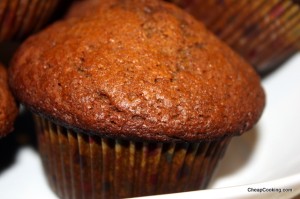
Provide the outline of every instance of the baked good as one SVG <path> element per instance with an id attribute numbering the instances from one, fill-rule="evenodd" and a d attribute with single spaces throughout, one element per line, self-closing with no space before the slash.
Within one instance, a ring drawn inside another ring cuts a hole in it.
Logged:
<path id="1" fill-rule="evenodd" d="M 240 0 L 239 1 L 227 0 L 222 1 L 216 0 L 199 1 L 179 0 L 170 0 L 172 1 L 200 20 L 212 31 L 249 62 L 253 65 L 259 74 L 263 76 L 271 72 L 278 67 L 285 61 L 297 52 L 300 48 L 300 43 L 299 22 L 300 18 L 299 7 L 299 1 L 290 0 L 282 1 L 274 1 L 258 0 L 254 1 Z"/>
<path id="2" fill-rule="evenodd" d="M 5 41 L 18 39 L 23 38 L 34 32 L 38 31 L 49 19 L 57 7 L 60 1 L 58 0 L 0 0 L 0 42 Z"/>
<path id="3" fill-rule="evenodd" d="M 249 130 L 258 121 L 264 106 L 264 93 L 258 76 L 251 67 L 191 16 L 173 5 L 162 1 L 146 0 L 124 0 L 105 3 L 98 8 L 97 12 L 82 18 L 72 17 L 56 23 L 24 42 L 14 57 L 10 69 L 10 83 L 17 98 L 29 109 L 35 113 L 41 153 L 51 186 L 61 198 L 118 198 L 193 190 L 205 187 L 211 176 L 231 137 Z"/>
<path id="4" fill-rule="evenodd" d="M 8 134 L 13 128 L 14 121 L 16 117 L 18 112 L 15 101 L 14 100 L 11 93 L 10 92 L 8 86 L 8 81 L 6 69 L 0 64 L 0 138 Z"/>
<path id="5" fill-rule="evenodd" d="M 71 5 L 65 16 L 65 18 L 74 17 L 82 17 L 87 14 L 89 14 L 92 12 L 96 11 L 98 6 L 102 3 L 105 3 L 105 1 L 110 1 L 108 0 L 75 0 Z"/>

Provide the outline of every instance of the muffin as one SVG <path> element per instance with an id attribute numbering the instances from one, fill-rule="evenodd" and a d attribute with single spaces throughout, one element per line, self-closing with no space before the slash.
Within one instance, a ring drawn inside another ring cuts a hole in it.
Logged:
<path id="1" fill-rule="evenodd" d="M 299 1 L 292 0 L 278 1 L 269 1 L 263 0 L 251 1 L 243 0 L 237 1 L 227 0 L 223 1 L 215 0 L 200 1 L 178 0 L 170 0 L 180 6 L 200 20 L 204 22 L 207 27 L 247 60 L 248 62 L 252 64 L 261 75 L 265 75 L 273 70 L 295 53 L 300 49 L 300 37 L 299 24 L 300 17 L 299 8 Z"/>
<path id="2" fill-rule="evenodd" d="M 41 155 L 50 185 L 60 198 L 120 198 L 204 189 L 232 136 L 239 135 L 248 130 L 256 123 L 262 112 L 265 101 L 264 94 L 259 78 L 253 68 L 215 37 L 199 22 L 182 10 L 173 5 L 162 1 L 146 0 L 123 0 L 102 4 L 95 13 L 82 18 L 74 17 L 56 23 L 24 42 L 14 56 L 10 69 L 10 83 L 15 95 L 25 106 L 35 114 L 36 125 Z"/>
<path id="3" fill-rule="evenodd" d="M 13 40 L 22 38 L 40 29 L 49 19 L 55 10 L 58 6 L 59 0 L 0 0 L 0 42 L 9 40 Z"/>
<path id="4" fill-rule="evenodd" d="M 95 12 L 97 11 L 97 7 L 101 4 L 99 3 L 103 3 L 108 0 L 75 0 L 71 5 L 65 16 L 65 18 L 74 17 L 82 17 L 85 15 L 90 13 L 91 12 Z"/>
<path id="5" fill-rule="evenodd" d="M 6 69 L 0 64 L 0 138 L 8 134 L 13 128 L 13 124 L 18 112 L 17 109 L 16 105 L 11 93 L 10 92 L 8 86 L 8 81 Z"/>

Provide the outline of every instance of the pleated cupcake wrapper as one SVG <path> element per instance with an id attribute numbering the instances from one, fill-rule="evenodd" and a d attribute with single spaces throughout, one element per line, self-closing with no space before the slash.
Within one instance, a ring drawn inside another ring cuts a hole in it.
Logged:
<path id="1" fill-rule="evenodd" d="M 102 138 L 98 136 L 79 133 L 72 131 L 56 125 L 40 117 L 36 117 L 36 124 L 38 135 L 40 153 L 50 186 L 59 197 L 63 199 L 78 199 L 121 198 L 188 191 L 201 189 L 206 187 L 220 158 L 222 157 L 230 138 L 225 138 L 219 141 L 195 143 L 159 143 L 139 142 L 107 138 Z"/>
<path id="2" fill-rule="evenodd" d="M 38 30 L 47 22 L 57 6 L 60 0 L 0 0 L 0 42 L 9 40 L 22 38 L 25 36 Z"/>
<path id="3" fill-rule="evenodd" d="M 190 0 L 172 0 L 176 3 L 180 5 L 206 24 L 207 27 L 240 54 L 256 68 L 261 74 L 269 70 L 281 63 L 300 49 L 300 5 L 292 0 L 221 0 L 208 0 L 204 1 Z"/>

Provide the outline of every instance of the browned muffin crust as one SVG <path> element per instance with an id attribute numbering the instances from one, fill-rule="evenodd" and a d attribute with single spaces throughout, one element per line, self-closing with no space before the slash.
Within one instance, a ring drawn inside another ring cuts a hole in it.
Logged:
<path id="1" fill-rule="evenodd" d="M 0 64 L 0 137 L 3 137 L 13 129 L 13 124 L 18 112 L 15 102 L 10 92 L 9 91 L 8 84 L 7 73 L 4 67 Z"/>
<path id="2" fill-rule="evenodd" d="M 117 3 L 104 4 L 100 7 L 97 13 L 83 18 L 72 18 L 55 24 L 25 42 L 14 57 L 10 70 L 11 76 L 10 82 L 16 96 L 27 106 L 44 117 L 52 118 L 54 122 L 73 128 L 102 135 L 130 138 L 139 138 L 145 140 L 170 141 L 178 140 L 191 141 L 198 141 L 240 134 L 249 129 L 256 123 L 262 112 L 265 102 L 265 96 L 258 77 L 254 70 L 231 50 L 208 31 L 205 27 L 183 11 L 170 4 L 152 0 L 138 1 L 121 0 Z"/>

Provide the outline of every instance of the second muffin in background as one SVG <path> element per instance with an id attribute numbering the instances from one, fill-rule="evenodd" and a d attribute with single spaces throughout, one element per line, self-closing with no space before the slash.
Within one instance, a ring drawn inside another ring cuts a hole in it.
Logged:
<path id="1" fill-rule="evenodd" d="M 18 111 L 17 106 L 11 93 L 8 86 L 8 80 L 6 68 L 1 64 L 0 65 L 0 138 L 6 135 L 13 130 L 13 126 L 15 118 L 17 117 Z"/>
<path id="2" fill-rule="evenodd" d="M 57 10 L 71 2 L 73 0 L 0 0 L 0 42 L 6 41 L 17 40 L 23 39 L 29 35 L 38 31 L 45 25 Z"/>
<path id="3" fill-rule="evenodd" d="M 296 0 L 273 1 L 267 0 L 257 0 L 253 1 L 243 0 L 210 0 L 202 1 L 180 0 L 167 0 L 177 4 L 205 24 L 209 30 L 216 34 L 220 39 L 226 43 L 252 65 L 261 76 L 265 76 L 281 65 L 293 55 L 299 51 L 300 47 L 300 28 L 299 24 L 300 18 L 300 2 Z"/>
<path id="4" fill-rule="evenodd" d="M 173 5 L 161 1 L 147 0 L 125 0 L 104 3 L 96 13 L 80 18 L 71 18 L 57 23 L 27 40 L 16 53 L 10 68 L 10 82 L 16 96 L 26 107 L 36 114 L 36 118 L 41 156 L 52 188 L 62 198 L 119 198 L 194 190 L 205 188 L 231 137 L 242 134 L 253 126 L 261 115 L 265 101 L 259 78 L 253 69 L 224 44 L 217 39 L 192 17 Z"/>

